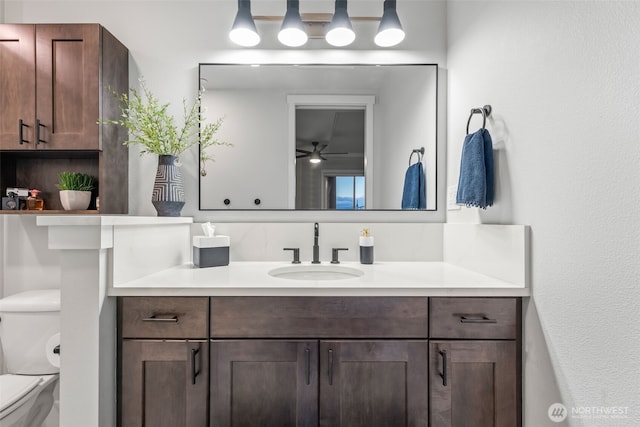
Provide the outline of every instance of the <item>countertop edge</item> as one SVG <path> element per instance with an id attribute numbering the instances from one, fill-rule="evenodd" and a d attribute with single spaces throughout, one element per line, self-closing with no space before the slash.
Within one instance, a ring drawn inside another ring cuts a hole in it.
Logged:
<path id="1" fill-rule="evenodd" d="M 286 296 L 293 297 L 299 296 L 330 297 L 344 296 L 349 297 L 454 297 L 531 297 L 530 289 L 526 288 L 437 288 L 433 287 L 417 288 L 361 288 L 261 288 L 118 288 L 110 288 L 107 296 L 197 296 L 278 297 Z"/>

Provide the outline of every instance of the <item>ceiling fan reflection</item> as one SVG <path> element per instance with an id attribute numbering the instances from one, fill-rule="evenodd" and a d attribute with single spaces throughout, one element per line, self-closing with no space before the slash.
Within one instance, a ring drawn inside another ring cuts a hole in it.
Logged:
<path id="1" fill-rule="evenodd" d="M 300 158 L 309 157 L 309 161 L 312 163 L 319 163 L 323 160 L 327 161 L 329 159 L 323 156 L 328 155 L 343 155 L 350 154 L 345 152 L 337 153 L 323 152 L 328 146 L 328 144 L 324 144 L 318 148 L 320 142 L 316 141 L 312 141 L 313 151 L 296 148 L 296 151 L 301 154 L 297 155 L 296 158 Z"/>

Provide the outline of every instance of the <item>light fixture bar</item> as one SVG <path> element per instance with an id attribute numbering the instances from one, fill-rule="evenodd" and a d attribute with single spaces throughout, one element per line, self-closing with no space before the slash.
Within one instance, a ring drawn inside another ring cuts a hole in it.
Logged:
<path id="1" fill-rule="evenodd" d="M 301 13 L 300 15 L 303 23 L 323 23 L 327 24 L 331 22 L 333 14 L 327 13 Z M 275 15 L 257 15 L 252 18 L 257 21 L 268 21 L 275 22 L 273 21 L 281 22 L 284 17 Z M 381 17 L 366 16 L 357 16 L 349 18 L 353 21 L 368 22 L 379 22 L 381 19 Z"/>

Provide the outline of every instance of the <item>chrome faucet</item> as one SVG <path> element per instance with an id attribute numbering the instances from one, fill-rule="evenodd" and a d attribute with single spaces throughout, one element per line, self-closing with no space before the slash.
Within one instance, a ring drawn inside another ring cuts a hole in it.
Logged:
<path id="1" fill-rule="evenodd" d="M 314 238 L 313 253 L 313 257 L 312 264 L 318 264 L 320 263 L 319 256 L 319 247 L 318 243 L 319 235 L 319 225 L 316 221 L 316 223 L 314 223 Z"/>

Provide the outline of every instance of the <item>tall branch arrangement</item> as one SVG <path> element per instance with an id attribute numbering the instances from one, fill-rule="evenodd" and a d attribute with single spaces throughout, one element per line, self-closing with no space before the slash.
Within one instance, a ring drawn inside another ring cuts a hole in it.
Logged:
<path id="1" fill-rule="evenodd" d="M 145 81 L 141 79 L 142 95 L 135 89 L 130 89 L 130 95 L 126 93 L 120 94 L 114 93 L 120 104 L 121 117 L 116 120 L 105 120 L 98 122 L 103 125 L 114 124 L 123 126 L 129 130 L 130 139 L 122 143 L 126 145 L 143 145 L 141 155 L 147 153 L 177 156 L 199 142 L 201 169 L 201 173 L 206 174 L 204 166 L 207 160 L 214 160 L 207 148 L 215 146 L 232 146 L 233 144 L 217 140 L 215 136 L 223 122 L 223 117 L 212 123 L 206 123 L 206 118 L 202 106 L 202 91 L 199 91 L 194 103 L 189 106 L 183 98 L 184 123 L 180 129 L 176 124 L 175 118 L 168 113 L 169 102 L 162 104 L 146 86 Z"/>

